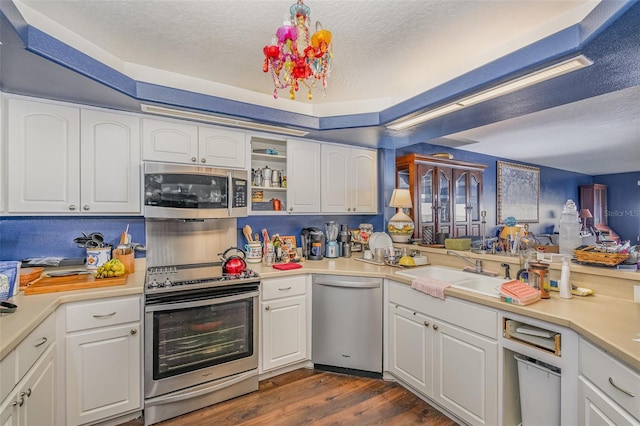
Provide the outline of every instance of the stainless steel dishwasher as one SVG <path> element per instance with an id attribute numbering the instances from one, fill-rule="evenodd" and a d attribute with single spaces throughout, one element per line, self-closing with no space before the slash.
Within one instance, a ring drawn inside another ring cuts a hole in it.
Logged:
<path id="1" fill-rule="evenodd" d="M 334 367 L 367 372 L 382 373 L 382 310 L 382 290 L 383 280 L 379 278 L 323 275 L 314 275 L 312 290 L 312 362 L 319 367 Z"/>

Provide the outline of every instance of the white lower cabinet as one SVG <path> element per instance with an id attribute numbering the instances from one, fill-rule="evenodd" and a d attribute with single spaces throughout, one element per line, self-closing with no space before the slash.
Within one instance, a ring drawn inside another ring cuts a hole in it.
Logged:
<path id="1" fill-rule="evenodd" d="M 47 425 L 54 424 L 56 416 L 57 393 L 56 389 L 57 383 L 55 333 L 55 315 L 52 314 L 27 336 L 9 356 L 2 360 L 3 373 L 2 377 L 3 383 L 2 388 L 11 389 L 6 397 L 0 404 L 0 425 L 4 426 L 13 425 Z"/>
<path id="2" fill-rule="evenodd" d="M 261 371 L 267 371 L 293 363 L 308 360 L 309 323 L 307 318 L 307 314 L 306 275 L 281 278 L 262 280 L 261 313 L 261 335 L 262 341 L 261 350 Z"/>
<path id="3" fill-rule="evenodd" d="M 472 425 L 497 425 L 498 413 L 498 365 L 497 312 L 469 303 L 451 299 L 441 300 L 420 293 L 403 284 L 389 282 L 387 368 L 389 372 L 418 392 L 433 400 L 459 418 Z M 461 318 L 464 327 L 452 324 Z"/>
<path id="4" fill-rule="evenodd" d="M 593 425 L 640 425 L 640 373 L 591 344 L 584 339 L 580 337 L 579 348 L 579 356 L 578 413 L 579 424 L 588 426 Z"/>
<path id="5" fill-rule="evenodd" d="M 56 390 L 55 345 L 51 345 L 36 363 L 25 378 L 8 397 L 0 408 L 0 425 L 4 426 L 13 425 L 25 425 L 34 426 L 54 424 L 56 410 L 57 396 Z"/>
<path id="6" fill-rule="evenodd" d="M 66 317 L 66 360 L 65 364 L 66 384 L 66 425 L 77 425 L 109 419 L 141 409 L 141 383 L 142 379 L 141 340 L 141 315 L 140 296 L 68 304 L 65 309 Z"/>

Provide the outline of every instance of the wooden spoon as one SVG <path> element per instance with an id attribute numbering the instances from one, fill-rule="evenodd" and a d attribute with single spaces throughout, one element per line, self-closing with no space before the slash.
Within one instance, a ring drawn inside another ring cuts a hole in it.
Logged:
<path id="1" fill-rule="evenodd" d="M 243 227 L 243 233 L 248 242 L 249 243 L 253 242 L 252 237 L 252 230 L 251 228 L 248 224 Z"/>

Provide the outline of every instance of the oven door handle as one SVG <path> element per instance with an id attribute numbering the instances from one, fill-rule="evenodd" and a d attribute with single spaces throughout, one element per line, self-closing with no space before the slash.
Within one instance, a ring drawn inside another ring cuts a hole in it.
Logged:
<path id="1" fill-rule="evenodd" d="M 212 392 L 220 390 L 243 381 L 256 375 L 257 375 L 257 370 L 251 370 L 237 375 L 227 380 L 211 385 L 198 386 L 195 390 L 187 392 L 181 392 L 177 394 L 157 397 L 146 401 L 146 406 L 173 403 L 189 399 L 208 394 Z"/>
<path id="2" fill-rule="evenodd" d="M 145 307 L 145 312 L 154 312 L 187 308 L 197 307 L 230 302 L 246 299 L 257 297 L 259 296 L 259 291 L 250 291 L 252 292 L 247 292 L 230 296 L 200 300 L 189 300 L 178 303 L 172 303 L 166 304 L 162 303 L 155 305 L 149 305 Z"/>

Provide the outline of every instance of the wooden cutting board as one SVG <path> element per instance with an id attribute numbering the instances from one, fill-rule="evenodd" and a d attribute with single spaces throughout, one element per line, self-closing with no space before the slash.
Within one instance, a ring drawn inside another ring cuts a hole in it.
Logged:
<path id="1" fill-rule="evenodd" d="M 127 275 L 119 277 L 97 279 L 90 274 L 54 277 L 43 276 L 29 284 L 29 285 L 24 291 L 25 295 L 39 294 L 53 292 L 58 292 L 110 286 L 123 285 L 127 283 Z"/>

